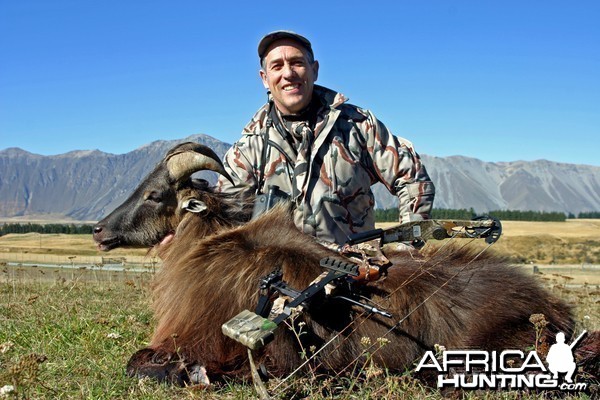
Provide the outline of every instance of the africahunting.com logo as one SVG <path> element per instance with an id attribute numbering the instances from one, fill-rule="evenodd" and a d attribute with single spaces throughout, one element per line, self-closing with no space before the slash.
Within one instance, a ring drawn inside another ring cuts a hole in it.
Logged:
<path id="1" fill-rule="evenodd" d="M 487 389 L 549 389 L 569 391 L 579 391 L 587 389 L 587 382 L 573 382 L 573 376 L 576 369 L 576 365 L 573 355 L 573 350 L 585 335 L 586 330 L 569 345 L 565 343 L 565 333 L 559 332 L 556 336 L 556 343 L 549 348 L 545 364 L 535 350 L 524 352 L 520 350 L 487 351 L 479 350 L 446 350 L 438 347 L 437 356 L 435 351 L 427 351 L 418 364 L 416 371 L 437 371 L 437 388 Z"/>

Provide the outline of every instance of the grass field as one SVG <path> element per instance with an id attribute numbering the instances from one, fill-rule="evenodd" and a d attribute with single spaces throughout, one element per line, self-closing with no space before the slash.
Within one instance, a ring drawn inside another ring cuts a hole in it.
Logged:
<path id="1" fill-rule="evenodd" d="M 125 377 L 124 367 L 130 355 L 146 344 L 153 326 L 148 293 L 150 280 L 148 276 L 127 274 L 109 282 L 93 275 L 91 271 L 78 271 L 89 276 L 76 275 L 73 280 L 67 277 L 53 283 L 18 280 L 5 271 L 0 277 L 0 388 L 10 385 L 16 389 L 9 398 L 56 399 L 162 399 L 211 398 L 243 399 L 256 397 L 251 385 L 233 384 L 208 390 L 171 387 L 144 380 L 139 381 Z M 370 369 L 359 379 L 341 379 L 328 383 L 307 378 L 293 379 L 290 387 L 274 392 L 276 398 L 330 398 L 334 393 L 336 398 L 370 399 L 407 399 L 418 398 L 439 399 L 444 397 L 437 391 L 425 388 L 408 373 L 403 376 L 388 376 L 384 371 Z M 558 282 L 549 289 L 576 306 L 577 331 L 600 329 L 600 291 L 597 287 L 583 286 L 571 289 Z M 493 399 L 532 399 L 540 397 L 508 392 L 487 396 Z M 471 393 L 465 398 L 480 399 L 481 394 Z M 274 388 L 278 382 L 270 381 L 269 387 Z M 583 395 L 575 398 L 587 398 Z"/>
<path id="2" fill-rule="evenodd" d="M 45 257 L 59 257 L 67 265 L 89 257 L 95 263 L 108 254 L 96 252 L 89 236 L 47 235 L 30 234 L 0 236 L 0 391 L 10 386 L 15 389 L 0 398 L 65 399 L 209 399 L 217 398 L 243 399 L 256 397 L 251 384 L 231 384 L 209 390 L 169 387 L 145 380 L 139 381 L 125 377 L 125 364 L 132 353 L 146 345 L 153 328 L 149 291 L 152 274 L 83 269 L 9 266 L 10 257 L 43 261 Z M 416 398 L 439 399 L 443 397 L 438 391 L 425 388 L 408 372 L 402 376 L 389 376 L 383 371 L 366 368 L 360 378 L 348 378 L 325 382 L 308 378 L 294 378 L 289 389 L 272 391 L 278 382 L 272 380 L 267 384 L 275 398 L 411 399 Z M 574 306 L 577 330 L 600 330 L 600 269 L 578 262 L 549 265 L 539 262 L 547 258 L 526 259 L 538 267 L 539 277 L 548 289 Z M 580 244 L 585 251 L 597 252 L 600 229 L 598 221 L 569 223 L 504 223 L 505 235 L 495 247 L 515 257 L 520 255 L 517 244 L 531 240 L 539 240 L 535 250 L 548 254 L 556 260 L 562 259 L 553 253 L 557 249 L 565 251 L 562 245 L 556 247 L 555 243 Z M 152 255 L 145 250 L 137 251 L 121 250 L 110 257 L 152 263 Z M 503 392 L 484 396 L 491 399 L 538 399 L 543 395 Z M 464 398 L 471 399 L 483 398 L 481 393 L 467 393 Z M 533 264 L 522 267 L 533 271 Z M 499 246 L 504 240 L 507 251 Z M 574 398 L 588 398 L 582 394 Z"/>

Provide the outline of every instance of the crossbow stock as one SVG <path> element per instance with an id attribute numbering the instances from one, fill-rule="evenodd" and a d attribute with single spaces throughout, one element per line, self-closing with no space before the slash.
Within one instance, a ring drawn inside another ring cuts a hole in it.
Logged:
<path id="1" fill-rule="evenodd" d="M 222 332 L 227 336 L 243 344 L 253 351 L 260 348 L 272 341 L 276 327 L 291 316 L 293 312 L 302 308 L 308 308 L 317 295 L 322 296 L 331 285 L 336 289 L 328 296 L 362 308 L 370 313 L 389 317 L 393 316 L 371 304 L 364 303 L 357 293 L 357 288 L 369 281 L 378 279 L 391 265 L 381 250 L 384 245 L 396 242 L 413 244 L 417 247 L 422 246 L 428 239 L 441 240 L 451 238 L 485 239 L 486 243 L 494 244 L 502 234 L 502 225 L 498 219 L 484 216 L 468 220 L 427 220 L 406 222 L 386 229 L 377 229 L 351 235 L 345 245 L 320 242 L 324 246 L 334 250 L 343 257 L 343 261 L 335 257 L 328 257 L 321 260 L 320 264 L 326 271 L 302 291 L 290 288 L 283 279 L 283 274 L 279 268 L 261 280 L 259 287 L 259 301 L 255 312 L 244 310 L 222 326 Z M 273 308 L 272 299 L 278 295 L 283 304 Z"/>

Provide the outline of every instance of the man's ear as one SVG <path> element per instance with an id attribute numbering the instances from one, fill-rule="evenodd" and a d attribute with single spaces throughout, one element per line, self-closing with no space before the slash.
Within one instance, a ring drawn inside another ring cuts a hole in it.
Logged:
<path id="1" fill-rule="evenodd" d="M 317 60 L 316 59 L 312 65 L 313 70 L 314 74 L 314 81 L 317 81 L 318 76 L 319 64 Z"/>
<path id="2" fill-rule="evenodd" d="M 263 83 L 263 85 L 265 89 L 269 89 L 267 78 L 267 76 L 266 72 L 262 69 L 260 69 L 259 72 L 259 74 Z"/>

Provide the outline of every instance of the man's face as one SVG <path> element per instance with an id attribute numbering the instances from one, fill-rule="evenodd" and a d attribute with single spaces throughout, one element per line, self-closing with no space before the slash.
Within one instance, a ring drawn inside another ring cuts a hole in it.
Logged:
<path id="1" fill-rule="evenodd" d="M 296 114 L 308 106 L 312 98 L 313 88 L 318 75 L 318 61 L 311 63 L 307 51 L 298 43 L 289 39 L 282 39 L 275 42 L 268 48 L 260 74 L 265 88 L 269 89 L 273 97 L 275 105 L 284 114 Z"/>

